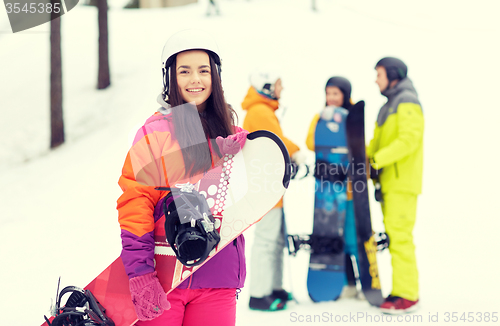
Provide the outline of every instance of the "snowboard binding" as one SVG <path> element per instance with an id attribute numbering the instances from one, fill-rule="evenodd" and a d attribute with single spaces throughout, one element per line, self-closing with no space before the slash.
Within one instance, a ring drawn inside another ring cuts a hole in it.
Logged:
<path id="1" fill-rule="evenodd" d="M 44 317 L 48 326 L 115 326 L 115 323 L 106 315 L 105 310 L 90 291 L 73 286 L 67 286 L 56 296 L 56 303 L 53 309 L 53 316 L 55 317 L 51 322 L 45 315 Z M 64 306 L 61 306 L 62 297 L 67 293 L 71 293 Z"/>
<path id="2" fill-rule="evenodd" d="M 300 249 L 304 249 L 311 250 L 311 253 L 318 254 L 338 254 L 344 251 L 344 239 L 341 237 L 327 237 L 311 235 L 288 235 L 287 239 L 288 243 L 288 251 L 290 256 L 295 256 Z M 388 235 L 384 232 L 374 233 L 377 253 L 389 248 L 390 240 Z"/>
<path id="3" fill-rule="evenodd" d="M 383 203 L 383 195 L 381 187 L 381 184 L 377 181 L 375 183 L 375 189 L 374 196 L 376 201 L 382 203 Z"/>
<path id="4" fill-rule="evenodd" d="M 291 177 L 289 177 L 293 180 L 301 180 L 308 176 L 310 172 L 309 166 L 307 164 L 303 164 L 305 171 L 302 176 L 298 177 L 298 173 L 300 169 L 300 165 L 294 162 L 292 162 L 291 164 L 290 162 L 291 173 Z"/>
<path id="5" fill-rule="evenodd" d="M 295 256 L 299 250 L 303 248 L 310 250 L 312 254 L 338 254 L 344 251 L 344 239 L 341 237 L 332 237 L 312 235 L 301 236 L 299 235 L 288 235 L 288 246 L 290 255 Z"/>
<path id="6" fill-rule="evenodd" d="M 286 241 L 287 239 L 288 244 L 287 248 L 288 248 L 289 255 L 296 256 L 297 252 L 302 248 L 309 246 L 307 242 L 309 240 L 297 235 L 288 235 Z"/>
<path id="7" fill-rule="evenodd" d="M 211 251 L 216 247 L 220 240 L 220 236 L 215 227 L 215 220 L 211 212 L 205 197 L 195 190 L 193 185 L 188 184 L 176 185 L 180 188 L 161 188 L 161 190 L 169 190 L 171 191 L 166 200 L 164 208 L 165 216 L 165 230 L 167 240 L 179 261 L 185 266 L 190 267 L 198 265 L 204 262 L 208 257 Z"/>
<path id="8" fill-rule="evenodd" d="M 344 252 L 344 240 L 342 236 L 333 237 L 325 236 L 311 235 L 309 241 L 311 249 L 311 254 L 338 254 Z"/>
<path id="9" fill-rule="evenodd" d="M 347 168 L 341 164 L 337 163 L 331 163 L 327 161 L 320 159 L 316 159 L 316 162 L 314 172 L 314 177 L 321 181 L 327 181 L 332 183 L 343 182 L 347 179 Z"/>
<path id="10" fill-rule="evenodd" d="M 390 240 L 388 235 L 384 232 L 374 233 L 374 237 L 376 244 L 377 251 L 380 252 L 384 250 L 389 248 Z"/>

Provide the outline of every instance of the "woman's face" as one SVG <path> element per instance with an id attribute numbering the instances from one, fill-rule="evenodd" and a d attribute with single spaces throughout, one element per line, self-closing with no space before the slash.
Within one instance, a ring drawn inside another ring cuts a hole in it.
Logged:
<path id="1" fill-rule="evenodd" d="M 208 55 L 205 51 L 197 50 L 189 50 L 191 51 L 182 52 L 177 55 L 176 62 L 176 74 L 178 87 L 184 101 L 189 102 L 195 102 L 199 112 L 204 110 L 206 106 L 206 101 L 212 93 L 212 86 L 210 60 Z"/>
<path id="2" fill-rule="evenodd" d="M 327 86 L 326 89 L 326 102 L 327 106 L 331 106 L 342 107 L 342 106 L 344 102 L 344 96 L 342 92 L 338 87 L 334 86 Z"/>

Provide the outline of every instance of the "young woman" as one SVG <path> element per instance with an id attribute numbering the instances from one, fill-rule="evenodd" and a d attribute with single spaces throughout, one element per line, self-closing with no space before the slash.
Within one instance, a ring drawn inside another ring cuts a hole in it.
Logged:
<path id="1" fill-rule="evenodd" d="M 334 117 L 336 108 L 343 108 L 348 110 L 352 107 L 351 92 L 352 88 L 350 82 L 346 78 L 338 76 L 333 76 L 327 82 L 325 88 L 326 104 L 324 109 L 314 117 L 310 125 L 306 141 L 307 148 L 317 152 L 316 168 L 320 167 L 323 163 L 327 163 L 328 160 L 324 161 L 318 158 L 319 152 L 316 148 L 315 134 L 319 119 L 330 121 Z M 355 281 L 353 267 L 353 262 L 350 257 L 353 255 L 357 258 L 357 243 L 352 196 L 350 181 L 346 181 L 347 193 L 346 213 L 345 217 L 344 230 L 345 250 L 346 256 L 345 263 L 346 273 L 345 286 L 340 297 L 353 297 L 357 296 L 362 299 L 362 294 L 357 292 L 355 285 Z M 331 176 L 319 175 L 315 172 L 316 178 L 325 178 L 333 180 L 337 180 L 340 176 Z M 344 158 L 347 164 L 347 154 Z M 323 140 L 323 144 L 328 141 Z"/>
<path id="2" fill-rule="evenodd" d="M 121 257 L 129 277 L 132 300 L 139 320 L 138 325 L 166 325 L 170 326 L 211 325 L 235 326 L 237 288 L 243 287 L 245 276 L 244 237 L 240 236 L 182 283 L 167 296 L 159 282 L 154 265 L 155 234 L 165 233 L 163 223 L 155 223 L 163 216 L 162 205 L 169 191 L 156 191 L 155 187 L 187 182 L 194 183 L 217 162 L 228 145 L 243 146 L 247 132 L 233 125 L 234 112 L 226 102 L 223 93 L 220 76 L 220 59 L 216 45 L 209 35 L 199 30 L 186 30 L 173 35 L 166 43 L 162 55 L 164 81 L 164 88 L 158 99 L 161 106 L 138 131 L 132 147 L 127 156 L 119 182 L 123 192 L 117 202 L 123 249 Z"/>
<path id="3" fill-rule="evenodd" d="M 350 81 L 343 77 L 335 76 L 330 78 L 327 82 L 325 87 L 326 101 L 326 107 L 342 107 L 348 110 L 352 106 L 351 99 L 351 86 Z M 320 114 L 316 114 L 313 119 L 310 125 L 307 136 L 306 143 L 309 150 L 314 151 L 315 147 L 314 137 L 317 123 L 320 117 Z M 321 112 L 325 114 L 325 111 Z"/>

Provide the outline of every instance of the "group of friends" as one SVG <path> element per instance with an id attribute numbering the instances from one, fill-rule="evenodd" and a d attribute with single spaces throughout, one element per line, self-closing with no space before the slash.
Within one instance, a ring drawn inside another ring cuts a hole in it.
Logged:
<path id="1" fill-rule="evenodd" d="M 303 164 L 306 157 L 299 147 L 284 135 L 276 115 L 283 86 L 280 76 L 264 72 L 251 75 L 249 90 L 241 105 L 246 114 L 241 128 L 235 125 L 235 113 L 224 97 L 221 81 L 221 60 L 217 46 L 211 36 L 201 31 L 186 30 L 173 35 L 166 43 L 162 53 L 163 89 L 157 100 L 161 106 L 146 122 L 138 132 L 135 140 L 147 138 L 145 150 L 158 152 L 160 157 L 165 153 L 180 152 L 178 159 L 163 161 L 169 173 L 168 182 L 173 185 L 178 181 L 188 182 L 200 174 L 209 170 L 222 155 L 221 141 L 232 142 L 243 148 L 248 131 L 268 130 L 276 134 L 284 143 L 293 162 Z M 154 261 L 155 235 L 159 216 L 158 207 L 168 196 L 169 190 L 159 190 L 138 180 L 134 168 L 134 154 L 131 149 L 126 157 L 119 183 L 123 193 L 117 201 L 118 217 L 121 229 L 122 245 L 121 257 L 129 278 L 132 299 L 139 321 L 136 325 L 206 325 L 235 326 L 237 295 L 244 284 L 246 275 L 245 240 L 242 234 L 166 296 L 157 276 Z M 376 83 L 388 102 L 380 109 L 376 123 L 374 135 L 366 149 L 372 175 L 376 175 L 382 191 L 382 208 L 386 232 L 389 236 L 393 270 L 393 284 L 392 291 L 380 308 L 387 313 L 404 313 L 416 309 L 419 300 L 418 275 L 412 233 L 416 216 L 417 198 L 421 191 L 423 156 L 423 138 L 424 118 L 417 94 L 407 74 L 407 66 L 399 59 L 387 57 L 376 63 Z M 283 202 L 281 201 L 255 225 L 255 236 L 250 259 L 250 309 L 271 311 L 284 309 L 291 296 L 282 286 L 284 245 L 283 228 Z M 351 108 L 351 83 L 345 78 L 337 76 L 329 79 L 325 88 L 326 106 Z M 185 103 L 195 103 L 196 113 L 183 109 Z M 309 149 L 314 150 L 314 138 L 309 135 L 306 144 Z M 166 175 L 148 177 L 166 180 Z M 209 146 L 191 146 L 203 142 Z"/>
<path id="2" fill-rule="evenodd" d="M 418 273 L 412 232 L 415 224 L 417 205 L 417 198 L 422 188 L 424 117 L 417 93 L 408 75 L 408 68 L 402 60 L 392 57 L 384 57 L 375 64 L 376 82 L 382 95 L 387 96 L 387 102 L 380 110 L 375 126 L 374 135 L 366 149 L 368 174 L 380 188 L 376 197 L 380 201 L 384 217 L 384 226 L 390 241 L 389 249 L 392 257 L 393 277 L 392 291 L 380 308 L 383 312 L 396 314 L 414 311 L 417 307 L 419 299 Z M 282 289 L 282 264 L 283 258 L 282 211 L 280 203 L 268 213 L 256 227 L 255 240 L 251 255 L 250 308 L 260 310 L 283 310 L 290 295 Z M 302 164 L 303 159 L 298 146 L 284 136 L 275 112 L 279 106 L 278 102 L 282 88 L 281 79 L 268 79 L 266 83 L 252 83 L 242 106 L 247 113 L 242 127 L 249 131 L 264 129 L 274 132 L 282 139 L 295 163 Z M 329 78 L 325 87 L 325 110 L 334 107 L 342 107 L 348 110 L 354 105 L 351 96 L 352 86 L 348 79 L 339 76 Z M 322 114 L 316 114 L 311 122 L 306 141 L 308 150 L 315 150 L 315 128 Z M 344 293 L 360 296 L 346 278 L 346 285 Z"/>

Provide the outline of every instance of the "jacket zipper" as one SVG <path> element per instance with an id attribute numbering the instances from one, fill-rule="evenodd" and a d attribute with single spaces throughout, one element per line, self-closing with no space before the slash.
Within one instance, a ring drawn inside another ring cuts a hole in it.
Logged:
<path id="1" fill-rule="evenodd" d="M 397 163 L 394 163 L 395 170 L 396 176 L 396 178 L 399 178 L 398 168 L 397 167 Z"/>
<path id="2" fill-rule="evenodd" d="M 238 279 L 240 282 L 241 278 L 240 276 L 241 270 L 241 263 L 240 259 L 239 250 L 237 243 L 237 239 L 236 237 L 233 241 L 233 244 L 236 248 L 238 259 L 238 264 L 239 262 L 238 269 Z"/>

